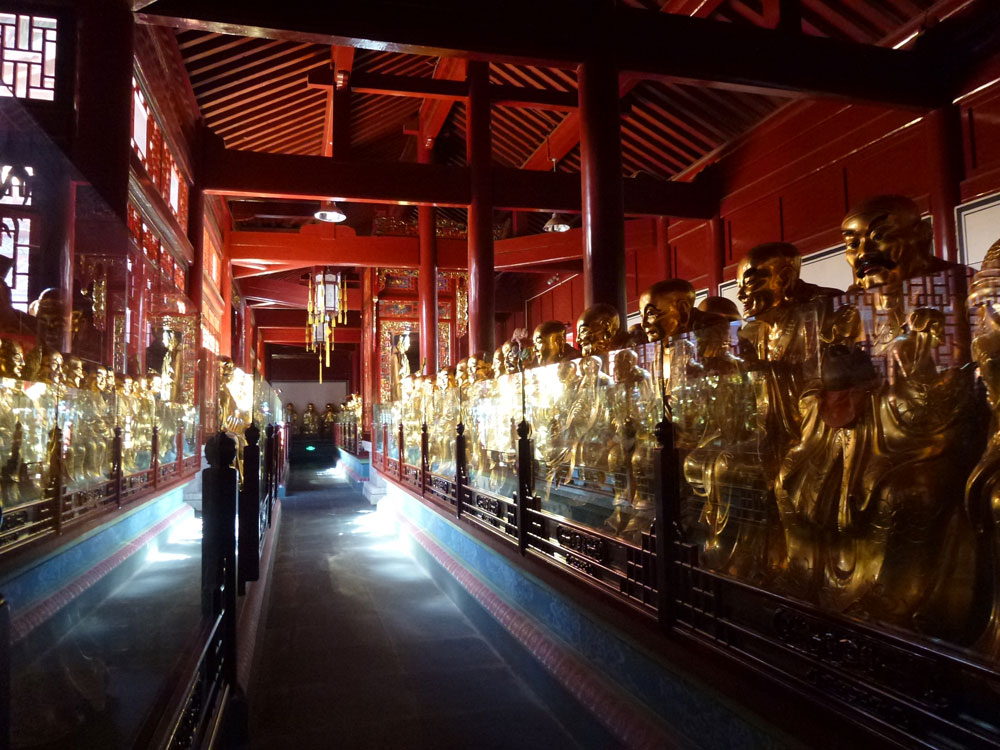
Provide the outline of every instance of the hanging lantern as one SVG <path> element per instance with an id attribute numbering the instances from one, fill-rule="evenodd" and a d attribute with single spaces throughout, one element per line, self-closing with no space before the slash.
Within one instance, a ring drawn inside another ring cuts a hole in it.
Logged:
<path id="1" fill-rule="evenodd" d="M 307 326 L 306 335 L 307 351 L 318 353 L 319 365 L 319 380 L 322 384 L 323 366 L 329 367 L 331 363 L 331 352 L 334 348 L 334 331 L 337 324 L 346 322 L 346 310 L 343 301 L 346 297 L 346 282 L 342 274 L 324 268 L 311 271 L 308 277 Z"/>

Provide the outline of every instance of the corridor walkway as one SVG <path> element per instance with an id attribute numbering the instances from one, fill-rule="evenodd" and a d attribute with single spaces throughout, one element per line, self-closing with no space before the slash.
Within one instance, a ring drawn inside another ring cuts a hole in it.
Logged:
<path id="1" fill-rule="evenodd" d="M 257 647 L 263 649 L 255 684 L 250 691 L 252 749 L 366 748 L 575 748 L 580 746 L 477 632 L 459 609 L 399 544 L 380 513 L 332 472 L 298 473 L 285 500 L 264 635 Z"/>

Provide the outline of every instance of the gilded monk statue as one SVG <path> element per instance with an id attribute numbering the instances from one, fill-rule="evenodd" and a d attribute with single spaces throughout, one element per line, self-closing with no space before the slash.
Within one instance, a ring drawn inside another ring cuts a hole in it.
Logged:
<path id="1" fill-rule="evenodd" d="M 929 230 L 912 201 L 895 195 L 867 200 L 844 217 L 842 229 L 855 282 L 846 302 L 824 325 L 821 381 L 801 397 L 801 438 L 784 456 L 775 490 L 786 542 L 785 580 L 795 594 L 815 596 L 826 606 L 938 634 L 963 623 L 969 604 L 968 587 L 950 585 L 963 574 L 960 554 L 952 552 L 972 544 L 959 516 L 962 483 L 980 449 L 980 437 L 972 426 L 973 387 L 962 340 L 947 331 L 965 329 L 964 270 L 932 256 Z"/>

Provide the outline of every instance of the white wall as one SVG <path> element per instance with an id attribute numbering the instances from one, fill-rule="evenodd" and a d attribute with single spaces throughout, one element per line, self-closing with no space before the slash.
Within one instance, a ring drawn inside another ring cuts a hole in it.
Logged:
<path id="1" fill-rule="evenodd" d="M 957 208 L 960 251 L 960 262 L 979 268 L 989 247 L 1000 238 L 1000 196 L 992 195 Z"/>
<path id="2" fill-rule="evenodd" d="M 315 382 L 283 381 L 276 381 L 271 384 L 275 389 L 280 391 L 279 396 L 282 406 L 291 400 L 300 416 L 309 402 L 313 403 L 320 414 L 324 411 L 326 403 L 332 403 L 336 406 L 346 401 L 348 397 L 347 381 L 334 381 L 321 383 Z"/>

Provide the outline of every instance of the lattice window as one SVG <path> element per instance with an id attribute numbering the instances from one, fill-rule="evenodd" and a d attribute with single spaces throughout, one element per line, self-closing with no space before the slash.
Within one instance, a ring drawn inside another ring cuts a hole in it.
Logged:
<path id="1" fill-rule="evenodd" d="M 0 256 L 12 259 L 10 267 L 3 279 L 11 289 L 13 305 L 22 310 L 27 310 L 29 261 L 32 246 L 30 241 L 33 216 L 30 210 L 32 203 L 31 179 L 34 175 L 34 169 L 29 166 L 0 165 Z"/>
<path id="2" fill-rule="evenodd" d="M 136 245 L 153 264 L 157 270 L 163 283 L 180 293 L 185 293 L 187 276 L 187 266 L 185 262 L 177 261 L 153 229 L 145 221 L 135 205 L 130 201 L 128 207 L 128 226 L 130 234 Z M 148 283 L 152 289 L 152 279 L 148 279 Z"/>
<path id="3" fill-rule="evenodd" d="M 55 18 L 0 12 L 0 96 L 47 101 L 53 101 L 55 97 L 55 79 L 57 48 L 57 22 Z"/>
<path id="4" fill-rule="evenodd" d="M 162 130 L 137 79 L 133 77 L 132 120 L 131 145 L 155 187 L 184 231 L 187 229 L 187 219 L 189 188 L 178 167 L 175 159 L 164 139 Z"/>
<path id="5" fill-rule="evenodd" d="M 30 240 L 31 232 L 31 218 L 24 216 L 0 216 L 0 255 L 12 259 L 11 268 L 3 279 L 11 289 L 13 306 L 26 312 L 28 304 L 28 284 L 29 260 L 31 248 Z"/>

